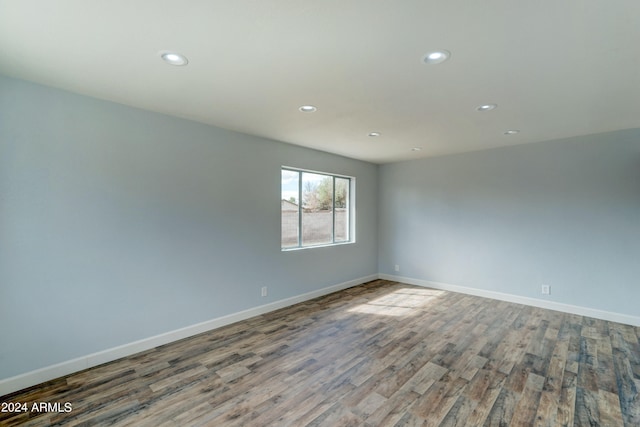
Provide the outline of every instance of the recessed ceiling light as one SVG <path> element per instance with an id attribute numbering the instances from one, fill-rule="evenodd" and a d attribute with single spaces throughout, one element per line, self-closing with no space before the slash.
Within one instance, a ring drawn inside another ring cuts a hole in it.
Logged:
<path id="1" fill-rule="evenodd" d="M 514 129 L 512 130 L 508 130 L 503 133 L 505 135 L 514 135 L 519 133 L 521 131 L 519 130 Z"/>
<path id="2" fill-rule="evenodd" d="M 381 135 L 379 132 L 371 132 L 367 135 L 370 137 L 377 137 Z"/>
<path id="3" fill-rule="evenodd" d="M 423 149 L 419 147 L 415 147 L 410 150 L 412 151 L 417 152 L 422 150 Z"/>
<path id="4" fill-rule="evenodd" d="M 170 52 L 162 51 L 164 52 L 160 52 L 160 55 L 163 60 L 169 64 L 177 66 L 183 66 L 188 64 L 188 61 L 186 57 L 178 53 Z"/>
<path id="5" fill-rule="evenodd" d="M 423 56 L 423 62 L 427 64 L 438 64 L 443 62 L 450 58 L 451 54 L 448 50 L 437 50 L 435 51 L 429 52 Z"/>
<path id="6" fill-rule="evenodd" d="M 482 111 L 480 112 L 489 111 L 495 109 L 497 106 L 497 104 L 484 104 L 477 107 L 476 108 L 477 111 Z"/>
<path id="7" fill-rule="evenodd" d="M 304 105 L 300 107 L 299 106 L 299 111 L 307 113 L 309 113 L 317 111 L 317 109 L 315 106 L 309 105 Z"/>

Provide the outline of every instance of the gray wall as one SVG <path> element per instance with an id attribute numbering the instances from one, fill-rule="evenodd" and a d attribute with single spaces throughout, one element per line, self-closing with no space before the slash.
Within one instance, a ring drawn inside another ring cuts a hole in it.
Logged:
<path id="1" fill-rule="evenodd" d="M 635 316 L 640 314 L 640 130 L 630 130 L 386 165 L 379 169 L 379 272 L 418 279 L 536 298 Z M 552 295 L 543 297 L 539 291 L 542 283 L 551 285 Z M 400 265 L 400 273 L 394 272 L 394 264 Z"/>
<path id="2" fill-rule="evenodd" d="M 377 166 L 371 164 L 131 108 L 0 76 L 0 379 L 272 302 L 377 273 Z M 280 249 L 280 165 L 285 165 L 355 176 L 357 181 L 357 244 L 282 253 Z M 269 297 L 260 297 L 260 286 L 269 286 Z"/>

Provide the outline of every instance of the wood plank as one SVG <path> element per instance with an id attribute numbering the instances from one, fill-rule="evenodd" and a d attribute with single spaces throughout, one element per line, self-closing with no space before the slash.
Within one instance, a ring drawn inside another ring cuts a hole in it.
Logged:
<path id="1" fill-rule="evenodd" d="M 576 384 L 577 382 L 577 374 L 565 369 L 558 406 L 557 417 L 556 416 L 558 426 L 566 427 L 574 425 L 574 419 L 577 388 Z"/>

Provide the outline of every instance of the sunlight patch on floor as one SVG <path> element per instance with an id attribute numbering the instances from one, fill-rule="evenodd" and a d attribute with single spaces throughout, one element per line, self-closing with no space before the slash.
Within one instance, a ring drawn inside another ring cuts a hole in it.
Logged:
<path id="1" fill-rule="evenodd" d="M 445 291 L 426 289 L 403 288 L 363 304 L 361 304 L 349 310 L 349 312 L 358 313 L 392 316 L 404 316 L 416 314 L 423 308 L 433 302 L 433 300 L 445 293 Z"/>

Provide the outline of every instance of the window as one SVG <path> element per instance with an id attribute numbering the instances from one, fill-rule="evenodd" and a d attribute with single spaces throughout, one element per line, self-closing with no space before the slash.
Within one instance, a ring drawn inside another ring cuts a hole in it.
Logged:
<path id="1" fill-rule="evenodd" d="M 354 179 L 350 177 L 340 176 L 319 172 L 306 171 L 282 167 L 281 174 L 281 249 L 292 249 L 312 246 L 327 245 L 352 242 L 352 199 Z"/>

